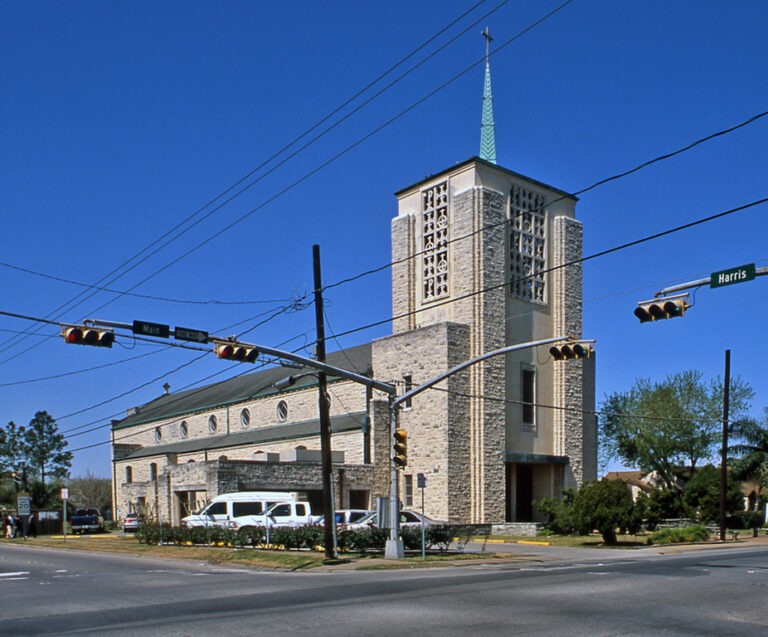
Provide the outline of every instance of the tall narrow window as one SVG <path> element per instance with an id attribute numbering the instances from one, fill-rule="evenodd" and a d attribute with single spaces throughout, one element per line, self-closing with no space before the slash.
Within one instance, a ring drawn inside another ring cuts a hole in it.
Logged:
<path id="1" fill-rule="evenodd" d="M 128 484 L 132 483 L 133 479 L 133 475 L 132 468 L 131 466 L 126 466 L 125 469 L 125 482 Z"/>
<path id="2" fill-rule="evenodd" d="M 536 411 L 536 380 L 535 369 L 531 367 L 523 367 L 521 371 L 522 386 L 521 391 L 521 401 L 522 413 L 521 424 L 524 429 L 531 430 L 535 428 L 536 423 L 535 419 Z"/>
<path id="3" fill-rule="evenodd" d="M 157 481 L 158 475 L 158 471 L 157 464 L 155 463 L 151 463 L 150 466 L 150 480 L 154 482 L 155 481 Z"/>
<path id="4" fill-rule="evenodd" d="M 545 291 L 546 249 L 546 213 L 544 196 L 514 185 L 510 197 L 510 292 L 515 298 L 542 304 L 546 303 Z"/>
<path id="5" fill-rule="evenodd" d="M 411 375 L 403 375 L 404 387 L 404 393 L 406 393 L 413 389 L 413 381 Z M 403 409 L 410 409 L 412 406 L 412 399 L 408 397 L 403 403 Z"/>
<path id="6" fill-rule="evenodd" d="M 423 281 L 423 301 L 428 302 L 448 296 L 448 187 L 446 181 L 422 191 Z"/>
<path id="7" fill-rule="evenodd" d="M 413 506 L 413 475 L 407 474 L 403 477 L 405 478 L 404 491 L 404 503 L 407 508 Z"/>

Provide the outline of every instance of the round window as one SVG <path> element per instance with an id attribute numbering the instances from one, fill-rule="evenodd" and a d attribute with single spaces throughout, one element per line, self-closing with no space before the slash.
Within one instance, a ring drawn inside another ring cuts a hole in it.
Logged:
<path id="1" fill-rule="evenodd" d="M 154 431 L 154 435 L 155 441 L 159 442 L 160 441 L 162 440 L 162 431 L 160 427 L 156 427 Z"/>
<path id="2" fill-rule="evenodd" d="M 279 421 L 282 422 L 286 421 L 288 417 L 288 407 L 287 403 L 282 399 L 277 406 L 277 416 Z"/>
<path id="3" fill-rule="evenodd" d="M 187 438 L 188 434 L 188 425 L 186 421 L 182 421 L 180 425 L 180 434 L 182 438 Z"/>
<path id="4" fill-rule="evenodd" d="M 216 417 L 214 415 L 210 416 L 208 423 L 210 433 L 215 433 L 217 430 L 218 425 Z"/>
<path id="5" fill-rule="evenodd" d="M 246 407 L 241 411 L 240 418 L 241 425 L 244 429 L 248 427 L 250 423 L 250 412 Z"/>

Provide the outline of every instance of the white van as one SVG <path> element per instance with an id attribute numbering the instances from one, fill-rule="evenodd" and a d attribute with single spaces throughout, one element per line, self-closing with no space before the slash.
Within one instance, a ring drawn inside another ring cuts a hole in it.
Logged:
<path id="1" fill-rule="evenodd" d="M 196 513 L 185 517 L 181 520 L 181 526 L 188 528 L 202 526 L 219 526 L 225 528 L 237 528 L 242 525 L 242 519 L 261 514 L 274 504 L 279 503 L 296 501 L 296 494 L 289 492 L 237 492 L 218 495 L 208 504 L 203 507 Z"/>

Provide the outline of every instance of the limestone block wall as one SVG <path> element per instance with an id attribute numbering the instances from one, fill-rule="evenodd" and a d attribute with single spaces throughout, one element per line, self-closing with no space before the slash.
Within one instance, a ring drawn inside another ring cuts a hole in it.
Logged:
<path id="1" fill-rule="evenodd" d="M 565 487 L 578 486 L 596 470 L 594 414 L 588 414 L 583 411 L 585 405 L 594 400 L 594 362 L 564 361 L 554 367 L 554 395 L 556 404 L 562 407 L 555 415 L 555 454 L 568 456 L 569 462 L 565 477 Z M 582 226 L 576 219 L 558 215 L 552 222 L 553 266 L 568 264 L 552 273 L 552 302 L 555 331 L 576 338 L 582 338 L 582 267 L 579 261 L 582 254 Z"/>
<path id="2" fill-rule="evenodd" d="M 300 422 L 318 418 L 318 394 L 315 385 L 284 391 L 256 399 L 190 413 L 183 414 L 170 418 L 134 425 L 129 428 L 117 429 L 113 432 L 114 443 L 121 445 L 139 445 L 143 447 L 166 445 L 170 443 L 220 436 L 256 428 L 273 426 L 288 422 Z M 335 416 L 367 410 L 367 394 L 364 386 L 347 381 L 329 382 L 328 391 L 330 398 L 330 416 Z M 287 415 L 283 421 L 277 407 L 280 402 L 285 404 Z M 243 417 L 246 409 L 249 418 Z"/>
<path id="3" fill-rule="evenodd" d="M 449 391 L 429 390 L 414 397 L 410 407 L 404 407 L 399 414 L 399 426 L 408 432 L 408 465 L 401 475 L 427 474 L 428 486 L 425 493 L 425 507 L 428 515 L 454 521 L 466 521 L 469 497 L 469 440 L 466 374 L 459 374 L 440 387 Z M 410 375 L 415 387 L 449 369 L 454 363 L 464 360 L 468 349 L 468 330 L 466 326 L 449 323 L 440 323 L 378 340 L 373 343 L 374 377 L 391 381 Z M 380 468 L 389 466 L 389 453 L 392 442 L 386 417 L 376 417 L 376 443 L 377 491 L 384 482 L 388 493 L 388 477 Z M 401 479 L 400 499 L 404 500 L 403 487 L 405 482 Z"/>

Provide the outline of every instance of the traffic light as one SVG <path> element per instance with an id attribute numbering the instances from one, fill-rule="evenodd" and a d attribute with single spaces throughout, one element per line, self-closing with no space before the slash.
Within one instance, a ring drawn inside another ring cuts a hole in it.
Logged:
<path id="1" fill-rule="evenodd" d="M 647 301 L 639 302 L 637 307 L 634 311 L 635 316 L 637 316 L 641 323 L 658 320 L 678 317 L 682 317 L 689 306 L 688 301 L 688 294 L 674 297 L 666 297 Z"/>
<path id="2" fill-rule="evenodd" d="M 403 429 L 396 429 L 394 433 L 393 454 L 393 458 L 396 468 L 404 468 L 407 464 L 407 432 Z"/>
<path id="3" fill-rule="evenodd" d="M 221 359 L 253 363 L 258 359 L 259 351 L 255 347 L 245 344 L 232 341 L 221 341 L 215 343 L 215 352 L 217 357 Z"/>
<path id="4" fill-rule="evenodd" d="M 577 342 L 572 342 L 551 346 L 549 352 L 556 361 L 578 359 L 591 357 L 594 349 L 590 343 L 581 341 Z"/>
<path id="5" fill-rule="evenodd" d="M 60 325 L 60 335 L 64 338 L 65 342 L 72 344 L 97 346 L 98 347 L 107 347 L 111 348 L 115 338 L 114 331 L 94 328 L 83 325 Z"/>

